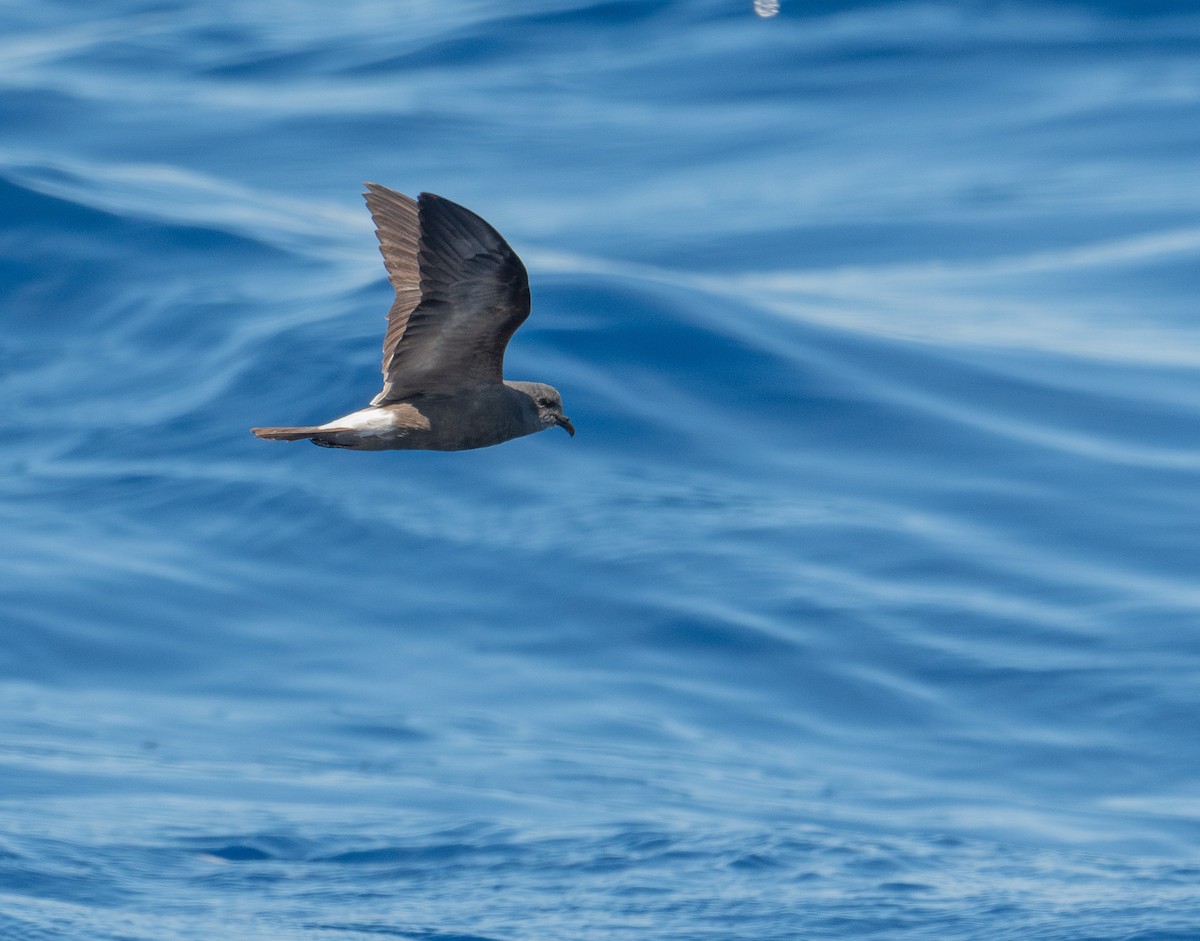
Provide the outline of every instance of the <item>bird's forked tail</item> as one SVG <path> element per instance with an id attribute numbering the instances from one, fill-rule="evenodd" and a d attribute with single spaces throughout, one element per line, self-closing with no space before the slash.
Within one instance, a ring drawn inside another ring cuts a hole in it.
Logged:
<path id="1" fill-rule="evenodd" d="M 307 427 L 263 427 L 250 429 L 253 434 L 260 438 L 270 440 L 292 441 L 305 439 L 321 433 L 321 429 L 317 425 Z"/>

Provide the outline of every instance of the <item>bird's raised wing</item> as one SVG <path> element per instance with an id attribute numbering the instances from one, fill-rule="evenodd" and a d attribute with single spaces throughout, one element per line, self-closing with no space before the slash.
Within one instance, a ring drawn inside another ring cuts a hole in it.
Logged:
<path id="1" fill-rule="evenodd" d="M 504 352 L 508 341 L 530 312 L 528 278 L 523 264 L 501 236 L 487 222 L 465 208 L 436 195 L 422 192 L 417 201 L 377 184 L 367 183 L 366 201 L 376 225 L 381 250 L 396 299 L 390 311 L 383 349 L 383 389 L 372 401 L 373 406 L 427 392 L 448 392 L 485 382 L 502 382 Z"/>

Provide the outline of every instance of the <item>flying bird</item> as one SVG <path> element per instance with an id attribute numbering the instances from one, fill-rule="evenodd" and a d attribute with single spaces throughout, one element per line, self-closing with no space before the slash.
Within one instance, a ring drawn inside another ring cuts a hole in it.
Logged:
<path id="1" fill-rule="evenodd" d="M 545 383 L 504 380 L 503 357 L 510 337 L 530 314 L 528 274 L 521 260 L 494 228 L 476 214 L 440 196 L 422 192 L 416 200 L 375 183 L 366 183 L 366 197 L 395 299 L 389 312 L 383 346 L 383 387 L 367 407 L 318 426 L 251 428 L 253 435 L 270 440 L 307 440 L 324 447 L 364 450 L 414 449 L 454 451 L 486 447 L 556 426 L 575 434 L 557 390 Z"/>

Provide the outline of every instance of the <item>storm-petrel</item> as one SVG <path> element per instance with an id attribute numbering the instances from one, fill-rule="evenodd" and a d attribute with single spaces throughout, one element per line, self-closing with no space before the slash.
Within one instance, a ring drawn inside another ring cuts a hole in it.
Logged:
<path id="1" fill-rule="evenodd" d="M 504 380 L 503 361 L 507 342 L 530 313 L 530 295 L 526 268 L 504 239 L 479 216 L 445 198 L 422 192 L 416 200 L 377 184 L 366 183 L 365 200 L 372 215 L 388 275 L 395 292 L 383 344 L 383 387 L 368 407 L 319 426 L 252 428 L 253 435 L 269 440 L 310 440 L 319 446 L 363 450 L 411 449 L 460 450 L 486 447 L 559 425 L 573 436 L 576 429 L 563 413 L 560 394 L 544 383 Z"/>

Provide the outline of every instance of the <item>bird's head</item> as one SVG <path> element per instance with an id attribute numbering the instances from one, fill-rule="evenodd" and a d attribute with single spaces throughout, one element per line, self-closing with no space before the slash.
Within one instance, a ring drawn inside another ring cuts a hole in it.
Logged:
<path id="1" fill-rule="evenodd" d="M 561 397 L 558 391 L 547 384 L 530 382 L 510 382 L 508 384 L 529 396 L 537 410 L 538 418 L 542 425 L 547 427 L 556 425 L 565 429 L 569 435 L 574 436 L 575 429 L 569 418 L 564 415 Z"/>

